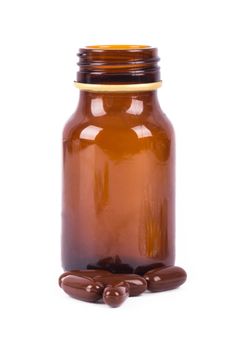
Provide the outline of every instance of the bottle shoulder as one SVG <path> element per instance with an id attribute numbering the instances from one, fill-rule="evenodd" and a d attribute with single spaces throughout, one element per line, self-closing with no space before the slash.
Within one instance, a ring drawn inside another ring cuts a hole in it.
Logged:
<path id="1" fill-rule="evenodd" d="M 76 114 L 72 116 L 64 128 L 63 137 L 64 146 L 71 151 L 78 152 L 93 146 L 95 147 L 90 149 L 100 150 L 114 159 L 127 159 L 135 154 L 141 154 L 141 152 L 148 152 L 155 155 L 160 162 L 166 162 L 170 157 L 174 150 L 174 133 L 172 125 L 166 116 L 161 112 L 141 117 L 129 115 L 116 114 L 109 114 L 99 117 L 91 117 L 86 115 Z"/>
<path id="2" fill-rule="evenodd" d="M 145 115 L 137 116 L 127 113 L 110 113 L 97 117 L 87 114 L 85 115 L 77 110 L 70 118 L 65 125 L 63 131 L 63 139 L 65 140 L 78 139 L 86 134 L 86 137 L 93 132 L 103 132 L 101 134 L 112 135 L 112 133 L 121 134 L 128 134 L 128 137 L 135 135 L 139 138 L 148 137 L 148 136 L 155 137 L 158 133 L 162 133 L 169 137 L 174 137 L 174 130 L 172 124 L 165 114 L 161 110 Z"/>

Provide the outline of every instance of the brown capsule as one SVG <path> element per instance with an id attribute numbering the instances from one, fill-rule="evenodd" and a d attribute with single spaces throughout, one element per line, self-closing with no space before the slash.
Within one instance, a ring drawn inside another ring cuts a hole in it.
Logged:
<path id="1" fill-rule="evenodd" d="M 125 282 L 121 282 L 113 286 L 109 286 L 104 289 L 103 296 L 104 303 L 114 308 L 118 307 L 128 298 L 129 294 L 129 284 Z"/>
<path id="2" fill-rule="evenodd" d="M 186 280 L 187 276 L 185 270 L 180 267 L 175 266 L 172 266 L 168 267 L 153 269 L 144 274 L 144 278 L 146 279 L 148 287 L 148 290 L 152 292 L 159 292 L 174 289 L 178 287 L 183 284 Z"/>
<path id="3" fill-rule="evenodd" d="M 112 273 L 106 270 L 98 269 L 91 269 L 89 270 L 77 270 L 67 271 L 60 275 L 58 282 L 60 287 L 61 287 L 61 283 L 63 278 L 69 275 L 83 276 L 90 277 L 92 278 L 96 276 L 100 276 L 111 275 Z"/>
<path id="4" fill-rule="evenodd" d="M 68 275 L 63 278 L 62 277 L 61 285 L 62 289 L 69 295 L 74 298 L 84 301 L 91 302 L 95 302 L 99 300 L 102 296 L 104 288 L 103 284 L 99 282 L 95 282 L 92 278 L 81 276 L 72 275 Z"/>
<path id="5" fill-rule="evenodd" d="M 134 274 L 113 274 L 109 276 L 108 275 L 104 276 L 100 276 L 94 277 L 94 280 L 103 283 L 104 286 L 114 286 L 119 283 L 121 282 L 125 282 L 129 284 L 129 295 L 132 296 L 137 296 L 142 293 L 146 290 L 147 286 L 146 280 L 142 277 L 138 275 Z"/>

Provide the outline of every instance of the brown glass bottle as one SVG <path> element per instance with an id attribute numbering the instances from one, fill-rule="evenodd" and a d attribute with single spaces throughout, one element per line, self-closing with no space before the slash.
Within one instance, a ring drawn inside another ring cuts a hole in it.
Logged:
<path id="1" fill-rule="evenodd" d="M 114 272 L 131 272 L 142 273 L 154 267 L 174 264 L 175 252 L 174 173 L 175 157 L 174 132 L 171 124 L 160 108 L 156 89 L 160 83 L 157 50 L 148 46 L 91 46 L 80 50 L 79 71 L 77 77 L 77 85 L 81 90 L 77 108 L 65 127 L 63 134 L 63 198 L 62 221 L 62 265 L 65 270 L 93 268 L 104 268 Z"/>

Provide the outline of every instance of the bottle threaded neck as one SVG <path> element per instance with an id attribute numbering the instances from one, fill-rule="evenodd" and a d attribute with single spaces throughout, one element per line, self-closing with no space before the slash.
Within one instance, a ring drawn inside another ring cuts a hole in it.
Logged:
<path id="1" fill-rule="evenodd" d="M 158 82 L 160 81 L 160 70 L 158 64 L 159 60 L 157 48 L 145 45 L 96 45 L 94 46 L 89 46 L 80 49 L 78 54 L 79 60 L 78 64 L 79 70 L 77 73 L 77 83 L 98 84 L 140 84 Z"/>

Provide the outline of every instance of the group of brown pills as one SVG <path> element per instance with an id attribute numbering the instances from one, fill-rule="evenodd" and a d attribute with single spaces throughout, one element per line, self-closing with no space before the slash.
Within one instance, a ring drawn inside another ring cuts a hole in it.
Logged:
<path id="1" fill-rule="evenodd" d="M 165 291 L 177 288 L 186 281 L 187 275 L 182 267 L 172 266 L 165 267 L 155 268 L 147 272 L 142 276 L 135 274 L 115 274 L 105 270 L 89 269 L 91 270 L 76 270 L 64 272 L 59 278 L 59 285 L 68 295 L 79 300 L 90 302 L 96 302 L 102 299 L 104 303 L 112 307 L 118 307 L 130 296 L 137 296 L 148 290 L 151 292 L 158 292 Z"/>

